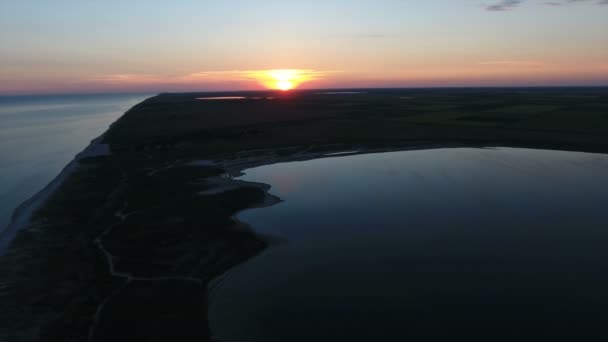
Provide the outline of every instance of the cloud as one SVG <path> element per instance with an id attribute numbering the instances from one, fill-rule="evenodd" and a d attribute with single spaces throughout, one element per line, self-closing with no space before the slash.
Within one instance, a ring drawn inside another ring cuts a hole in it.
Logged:
<path id="1" fill-rule="evenodd" d="M 490 66 L 496 66 L 506 68 L 541 68 L 546 66 L 546 63 L 541 61 L 527 60 L 500 60 L 496 61 L 486 61 L 478 63 L 481 65 Z"/>
<path id="2" fill-rule="evenodd" d="M 100 75 L 88 80 L 101 84 L 117 86 L 158 86 L 167 87 L 171 89 L 180 89 L 186 87 L 200 86 L 207 87 L 211 89 L 229 89 L 233 88 L 242 89 L 256 89 L 262 86 L 266 88 L 276 88 L 277 82 L 283 81 L 287 81 L 294 87 L 307 82 L 323 80 L 327 75 L 341 72 L 339 71 L 322 71 L 307 69 L 278 69 L 276 70 L 238 70 L 208 71 L 194 72 L 189 74 L 175 75 L 126 74 L 112 74 Z"/>
<path id="3" fill-rule="evenodd" d="M 517 7 L 525 2 L 525 0 L 502 0 L 492 5 L 486 5 L 485 8 L 488 11 L 508 11 L 513 9 Z M 562 0 L 560 1 L 547 1 L 543 3 L 544 5 L 551 6 L 555 7 L 575 3 L 587 3 L 599 5 L 608 5 L 608 0 Z"/>
<path id="4" fill-rule="evenodd" d="M 207 80 L 226 80 L 226 79 L 243 81 L 252 80 L 258 80 L 261 75 L 269 75 L 274 70 L 230 70 L 228 71 L 206 71 L 193 73 L 185 76 L 179 77 L 180 80 L 185 80 L 189 81 L 194 80 L 198 80 L 202 81 Z M 304 69 L 285 69 L 296 73 L 302 77 L 304 77 L 308 80 L 317 79 L 330 72 L 327 71 L 320 71 Z"/>
<path id="5" fill-rule="evenodd" d="M 163 79 L 158 76 L 147 74 L 110 74 L 108 75 L 102 75 L 94 78 L 91 80 L 112 83 L 140 83 L 157 82 Z"/>
<path id="6" fill-rule="evenodd" d="M 197 72 L 177 77 L 178 81 L 205 81 L 224 80 L 228 79 L 233 80 L 240 80 L 238 81 L 246 80 L 246 72 L 237 70 L 229 70 L 225 71 L 205 71 Z"/>
<path id="7" fill-rule="evenodd" d="M 498 3 L 493 5 L 486 6 L 486 10 L 491 11 L 505 11 L 510 10 L 519 5 L 524 1 L 522 0 L 503 0 Z"/>
<path id="8" fill-rule="evenodd" d="M 585 2 L 591 2 L 595 3 L 599 5 L 604 5 L 608 4 L 608 0 L 567 0 L 564 2 L 568 3 Z"/>

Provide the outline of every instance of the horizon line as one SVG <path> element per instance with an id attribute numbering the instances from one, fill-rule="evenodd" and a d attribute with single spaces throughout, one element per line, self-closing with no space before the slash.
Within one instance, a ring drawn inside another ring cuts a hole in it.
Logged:
<path id="1" fill-rule="evenodd" d="M 298 88 L 287 91 L 289 93 L 312 91 L 341 90 L 412 90 L 467 89 L 541 89 L 552 88 L 556 89 L 561 88 L 608 88 L 608 83 L 603 85 L 515 85 L 493 86 L 420 86 L 398 87 L 340 87 L 318 88 Z M 58 96 L 81 95 L 137 95 L 152 94 L 156 95 L 165 94 L 175 94 L 226 93 L 251 93 L 262 92 L 283 93 L 284 91 L 273 89 L 266 89 L 252 90 L 243 89 L 241 90 L 210 90 L 166 91 L 100 91 L 68 92 L 32 92 L 0 93 L 0 97 L 39 96 Z"/>

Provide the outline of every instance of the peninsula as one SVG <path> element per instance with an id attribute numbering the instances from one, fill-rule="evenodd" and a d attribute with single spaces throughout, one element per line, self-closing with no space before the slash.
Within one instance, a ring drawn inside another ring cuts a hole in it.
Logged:
<path id="1" fill-rule="evenodd" d="M 212 93 L 159 94 L 133 107 L 72 163 L 52 185 L 17 210 L 8 231 L 15 236 L 0 260 L 0 293 L 2 297 L 0 335 L 1 341 L 211 341 L 213 336 L 207 321 L 207 291 L 224 272 L 263 251 L 273 240 L 253 234 L 245 222 L 239 222 L 233 215 L 246 208 L 271 205 L 279 200 L 268 192 L 272 184 L 248 183 L 231 178 L 245 168 L 284 161 L 327 157 L 347 151 L 358 153 L 453 146 L 484 147 L 504 146 L 608 153 L 608 87 L 571 88 L 402 89 L 326 91 L 318 90 Z"/>

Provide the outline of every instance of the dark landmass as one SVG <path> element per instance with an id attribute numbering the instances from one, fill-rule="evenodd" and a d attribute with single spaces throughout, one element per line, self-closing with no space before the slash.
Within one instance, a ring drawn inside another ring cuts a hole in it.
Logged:
<path id="1" fill-rule="evenodd" d="M 250 207 L 271 204 L 274 199 L 263 185 L 234 181 L 224 176 L 250 166 L 286 160 L 314 158 L 329 153 L 349 150 L 378 151 L 434 146 L 506 146 L 555 149 L 608 153 L 608 88 L 511 88 L 505 89 L 364 90 L 359 94 L 323 94 L 317 91 L 193 94 L 161 94 L 135 106 L 113 125 L 102 140 L 111 147 L 112 155 L 80 159 L 80 166 L 35 214 L 29 227 L 18 235 L 7 254 L 0 259 L 0 341 L 124 341 L 211 340 L 207 319 L 207 287 L 213 279 L 263 250 L 269 243 L 232 217 L 236 212 Z M 207 96 L 244 96 L 250 98 L 238 100 L 199 100 Z"/>

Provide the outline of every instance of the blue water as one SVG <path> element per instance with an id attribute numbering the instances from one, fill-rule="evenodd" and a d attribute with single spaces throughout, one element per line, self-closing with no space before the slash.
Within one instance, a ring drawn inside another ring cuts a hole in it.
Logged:
<path id="1" fill-rule="evenodd" d="M 32 196 L 50 182 L 73 157 L 87 146 L 91 140 L 105 132 L 109 125 L 134 105 L 151 95 L 141 94 L 123 94 L 121 95 L 75 95 L 53 96 L 22 96 L 0 97 L 0 231 L 7 225 L 14 209 L 21 203 Z"/>
<path id="2" fill-rule="evenodd" d="M 210 292 L 210 324 L 215 337 L 222 342 L 255 341 L 552 341 L 561 337 L 573 340 L 607 340 L 608 300 L 608 155 L 570 152 L 506 148 L 490 149 L 454 148 L 358 155 L 269 165 L 247 170 L 241 179 L 273 185 L 270 191 L 284 200 L 275 206 L 244 211 L 237 216 L 263 236 L 272 236 L 276 242 L 258 256 L 233 269 Z"/>

